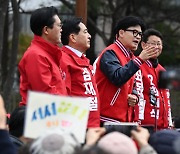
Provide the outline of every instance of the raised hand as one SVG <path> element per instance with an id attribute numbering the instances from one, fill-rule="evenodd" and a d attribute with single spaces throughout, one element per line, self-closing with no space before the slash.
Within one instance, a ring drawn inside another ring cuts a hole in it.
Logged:
<path id="1" fill-rule="evenodd" d="M 146 46 L 142 51 L 139 56 L 141 59 L 145 61 L 151 58 L 154 58 L 158 56 L 159 51 L 160 50 L 153 46 Z"/>
<path id="2" fill-rule="evenodd" d="M 2 97 L 0 94 L 0 129 L 6 129 L 6 111 L 4 106 L 4 102 Z"/>
<path id="3" fill-rule="evenodd" d="M 148 140 L 150 136 L 150 135 L 147 129 L 142 127 L 137 127 L 137 130 L 132 130 L 131 133 L 134 140 L 136 140 L 139 146 L 142 147 L 148 144 Z"/>
<path id="4" fill-rule="evenodd" d="M 106 131 L 104 127 L 98 127 L 96 128 L 89 128 L 86 135 L 86 145 L 90 146 L 94 145 L 101 136 L 105 134 L 105 130 Z"/>

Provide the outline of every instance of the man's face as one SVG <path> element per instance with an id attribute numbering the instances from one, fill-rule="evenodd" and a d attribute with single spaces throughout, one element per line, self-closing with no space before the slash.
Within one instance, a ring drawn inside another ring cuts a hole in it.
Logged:
<path id="1" fill-rule="evenodd" d="M 137 50 L 139 42 L 141 41 L 142 35 L 142 31 L 140 26 L 138 24 L 137 26 L 133 26 L 128 28 L 125 30 L 120 30 L 119 32 L 119 36 L 118 38 L 123 45 L 124 45 L 126 49 L 133 51 Z"/>
<path id="2" fill-rule="evenodd" d="M 163 47 L 161 38 L 157 37 L 159 36 L 152 35 L 150 36 L 149 37 L 146 43 L 145 42 L 145 46 L 154 46 L 157 51 L 157 53 L 156 57 L 153 58 L 157 58 L 162 52 Z"/>
<path id="3" fill-rule="evenodd" d="M 47 37 L 48 41 L 52 43 L 57 45 L 57 44 L 61 43 L 61 39 L 62 25 L 61 21 L 57 15 L 55 15 L 54 18 L 55 21 L 53 25 L 53 28 L 48 28 L 48 32 Z"/>
<path id="4" fill-rule="evenodd" d="M 75 37 L 75 42 L 76 40 L 75 46 L 76 46 L 75 48 L 83 53 L 85 53 L 85 52 L 89 47 L 90 49 L 90 42 L 91 36 L 88 32 L 88 30 L 85 25 L 81 22 L 80 21 L 79 28 L 80 26 L 80 31 L 79 33 L 74 35 Z"/>

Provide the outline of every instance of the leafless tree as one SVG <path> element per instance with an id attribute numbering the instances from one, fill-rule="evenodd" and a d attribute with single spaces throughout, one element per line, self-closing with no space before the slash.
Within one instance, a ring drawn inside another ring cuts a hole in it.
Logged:
<path id="1" fill-rule="evenodd" d="M 0 29 L 0 84 L 1 82 L 2 76 L 1 71 L 2 73 L 1 69 L 2 55 L 3 46 L 4 36 L 4 31 L 5 19 L 8 7 L 8 0 L 0 0 L 0 5 L 1 3 L 0 8 L 0 26 L 1 24 Z"/>
<path id="2" fill-rule="evenodd" d="M 12 16 L 13 14 L 12 21 L 13 25 L 12 32 L 12 38 L 11 45 L 12 46 L 8 47 L 8 33 L 9 21 L 8 14 L 9 16 L 8 8 L 8 4 L 7 2 L 6 5 L 4 9 L 3 23 L 2 30 L 0 33 L 5 34 L 3 37 L 5 39 L 2 39 L 3 47 L 0 54 L 6 57 L 1 57 L 1 66 L 5 66 L 4 65 L 7 67 L 1 67 L 2 69 L 3 75 L 1 78 L 1 87 L 2 88 L 1 90 L 5 101 L 6 109 L 9 110 L 9 106 L 11 103 L 11 97 L 12 89 L 14 81 L 14 77 L 17 66 L 17 59 L 18 49 L 19 31 L 19 9 L 17 0 L 11 0 L 9 3 L 11 3 L 12 9 Z M 8 2 L 7 0 L 4 1 L 6 1 Z M 2 53 L 3 50 L 3 55 Z"/>

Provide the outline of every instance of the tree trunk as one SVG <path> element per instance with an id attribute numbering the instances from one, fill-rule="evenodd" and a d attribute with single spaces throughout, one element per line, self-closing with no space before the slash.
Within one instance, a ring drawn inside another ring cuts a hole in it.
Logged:
<path id="1" fill-rule="evenodd" d="M 1 68 L 2 56 L 3 42 L 3 41 L 4 35 L 3 37 L 4 32 L 4 28 L 5 18 L 8 7 L 8 0 L 0 0 L 0 86 L 2 82 Z"/>
<path id="2" fill-rule="evenodd" d="M 87 1 L 89 0 L 76 0 L 76 9 L 75 13 L 77 17 L 81 17 L 83 21 L 83 22 L 86 26 L 87 20 Z"/>
<path id="3" fill-rule="evenodd" d="M 13 86 L 15 73 L 17 66 L 16 62 L 17 62 L 18 45 L 19 37 L 19 10 L 17 0 L 11 0 L 13 11 L 13 29 L 12 46 L 11 48 L 9 68 L 7 79 L 5 83 L 3 91 L 4 97 L 5 101 L 6 99 L 6 104 L 5 104 L 7 111 L 9 111 L 11 98 L 12 88 Z"/>
<path id="4" fill-rule="evenodd" d="M 7 10 L 5 21 L 4 28 L 4 34 L 3 43 L 2 56 L 2 58 L 3 56 L 1 65 L 2 82 L 1 89 L 3 89 L 5 81 L 6 81 L 8 73 L 8 66 L 9 56 L 8 58 L 9 52 L 9 15 L 8 11 L 10 10 Z"/>

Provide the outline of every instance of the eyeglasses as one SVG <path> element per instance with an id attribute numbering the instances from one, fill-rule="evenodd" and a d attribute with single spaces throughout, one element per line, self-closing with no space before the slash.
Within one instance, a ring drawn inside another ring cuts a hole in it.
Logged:
<path id="1" fill-rule="evenodd" d="M 59 23 L 54 23 L 53 25 L 47 26 L 47 27 L 52 29 L 54 25 L 58 26 L 58 27 L 62 28 L 63 24 L 62 23 L 58 24 Z"/>
<path id="2" fill-rule="evenodd" d="M 59 24 L 55 23 L 55 25 L 56 25 L 61 28 L 62 28 L 63 24 L 61 23 Z"/>
<path id="3" fill-rule="evenodd" d="M 157 46 L 155 45 L 159 46 L 162 46 L 162 43 L 156 42 L 147 42 L 145 43 L 149 44 L 153 46 Z"/>
<path id="4" fill-rule="evenodd" d="M 137 37 L 139 35 L 142 39 L 142 32 L 136 31 L 138 30 L 133 30 L 127 29 L 124 31 L 127 31 L 132 32 L 134 37 Z"/>

